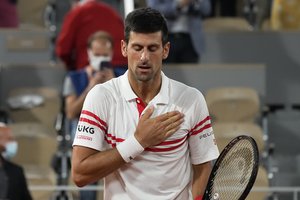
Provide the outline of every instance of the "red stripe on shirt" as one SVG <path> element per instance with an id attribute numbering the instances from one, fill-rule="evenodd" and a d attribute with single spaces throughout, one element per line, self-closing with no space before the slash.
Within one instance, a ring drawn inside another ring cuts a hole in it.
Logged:
<path id="1" fill-rule="evenodd" d="M 146 148 L 145 151 L 158 152 L 163 152 L 170 151 L 174 150 L 178 148 L 184 144 L 186 140 L 183 141 L 183 142 L 178 145 L 166 148 Z"/>
<path id="2" fill-rule="evenodd" d="M 107 123 L 99 118 L 98 116 L 91 112 L 86 110 L 82 110 L 81 114 L 85 114 L 89 116 L 94 118 L 95 119 L 103 126 L 107 129 Z"/>
<path id="3" fill-rule="evenodd" d="M 125 140 L 121 138 L 116 138 L 114 135 L 110 134 L 106 134 L 106 136 L 117 142 L 122 142 Z"/>
<path id="4" fill-rule="evenodd" d="M 196 126 L 189 131 L 190 133 L 193 132 L 195 132 L 193 131 L 199 127 L 199 126 L 203 125 L 203 124 L 211 119 L 210 116 L 207 116 L 206 118 L 201 121 L 197 124 L 196 125 Z"/>
<path id="5" fill-rule="evenodd" d="M 211 124 L 206 124 L 206 125 L 201 128 L 201 129 L 194 131 L 190 133 L 190 137 L 192 135 L 196 135 L 200 133 L 206 129 L 211 128 Z"/>
<path id="6" fill-rule="evenodd" d="M 187 135 L 186 134 L 183 138 L 175 139 L 177 140 L 167 141 L 162 142 L 159 144 L 155 146 L 160 146 L 174 144 L 178 143 L 185 139 L 186 139 Z"/>
<path id="7" fill-rule="evenodd" d="M 175 146 L 170 147 L 166 148 L 148 148 L 144 149 L 147 151 L 158 152 L 162 152 L 171 151 L 183 145 L 187 138 L 187 134 L 185 137 L 175 140 L 163 142 L 156 146 L 168 145 L 177 143 L 181 142 L 181 143 Z M 106 134 L 105 137 L 105 141 L 109 144 L 113 146 L 111 147 L 116 147 L 116 143 L 120 143 L 124 141 L 126 139 L 120 138 L 118 138 L 111 134 Z"/>
<path id="8" fill-rule="evenodd" d="M 105 139 L 105 141 L 113 147 L 116 147 L 116 143 L 112 142 L 114 141 L 108 140 L 108 138 L 107 137 L 103 138 Z"/>
<path id="9" fill-rule="evenodd" d="M 136 98 L 136 102 L 138 111 L 139 113 L 139 118 L 146 107 L 146 105 L 141 98 Z"/>
<path id="10" fill-rule="evenodd" d="M 79 121 L 88 123 L 88 124 L 96 126 L 102 130 L 106 133 L 107 132 L 106 128 L 102 126 L 96 122 L 92 120 L 82 117 L 80 117 Z"/>
<path id="11" fill-rule="evenodd" d="M 118 142 L 119 143 L 124 141 L 126 139 L 118 138 L 117 138 L 111 134 L 105 134 L 105 138 L 104 136 L 105 141 L 109 144 L 114 148 L 116 147 L 116 143 Z"/>

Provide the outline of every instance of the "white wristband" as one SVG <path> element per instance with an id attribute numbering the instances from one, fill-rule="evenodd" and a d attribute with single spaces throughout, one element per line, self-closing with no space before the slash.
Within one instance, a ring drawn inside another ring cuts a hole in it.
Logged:
<path id="1" fill-rule="evenodd" d="M 118 145 L 116 147 L 124 161 L 128 163 L 129 162 L 133 159 L 138 155 L 144 151 L 144 149 L 139 142 L 138 142 L 134 136 L 135 135 L 132 135 L 124 141 Z"/>

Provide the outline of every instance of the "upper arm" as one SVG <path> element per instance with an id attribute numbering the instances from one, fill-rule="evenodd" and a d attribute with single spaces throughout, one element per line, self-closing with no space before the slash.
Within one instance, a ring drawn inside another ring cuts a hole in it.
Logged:
<path id="1" fill-rule="evenodd" d="M 84 101 L 77 128 L 74 140 L 73 145 L 83 146 L 94 149 L 99 151 L 103 151 L 109 148 L 109 145 L 105 139 L 107 135 L 108 131 L 109 118 L 110 114 L 110 106 L 112 101 L 110 93 L 103 85 L 99 84 L 92 88 L 88 93 Z"/>
<path id="2" fill-rule="evenodd" d="M 77 97 L 74 93 L 73 95 L 69 95 L 66 97 L 65 98 L 65 111 L 68 119 L 73 119 L 79 117 L 75 113 L 73 106 L 75 103 L 77 99 Z M 79 109 L 81 109 L 80 107 Z"/>
<path id="3" fill-rule="evenodd" d="M 190 136 L 188 140 L 191 156 L 191 160 L 192 164 L 197 164 L 206 162 L 211 160 L 216 159 L 219 154 L 219 152 L 216 144 L 214 135 L 209 114 L 207 107 L 206 102 L 203 96 L 200 92 L 196 92 L 190 95 L 196 94 L 191 98 L 193 102 L 188 112 L 189 112 L 190 119 L 189 120 L 191 124 L 189 136 Z"/>

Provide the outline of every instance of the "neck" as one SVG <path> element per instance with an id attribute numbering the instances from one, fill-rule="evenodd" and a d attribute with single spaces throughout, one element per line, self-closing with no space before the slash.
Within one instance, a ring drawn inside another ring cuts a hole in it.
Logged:
<path id="1" fill-rule="evenodd" d="M 143 102 L 147 104 L 159 93 L 161 86 L 162 80 L 161 76 L 156 77 L 158 78 L 146 82 L 140 81 L 131 81 L 129 80 L 131 86 L 136 95 L 143 100 Z"/>
<path id="2" fill-rule="evenodd" d="M 139 85 L 139 87 L 135 90 L 134 90 L 138 97 L 140 97 L 143 101 L 143 102 L 147 104 L 159 93 L 160 89 L 160 84 L 159 87 L 155 87 L 155 89 L 153 86 L 147 85 Z"/>

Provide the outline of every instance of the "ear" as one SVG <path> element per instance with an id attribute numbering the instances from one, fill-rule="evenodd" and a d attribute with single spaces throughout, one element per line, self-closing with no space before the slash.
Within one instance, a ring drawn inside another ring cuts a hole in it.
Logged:
<path id="1" fill-rule="evenodd" d="M 123 40 L 121 40 L 121 51 L 123 56 L 126 57 L 127 57 L 127 43 Z"/>
<path id="2" fill-rule="evenodd" d="M 168 42 L 164 45 L 163 50 L 163 59 L 166 59 L 168 57 L 170 46 L 170 42 Z"/>

